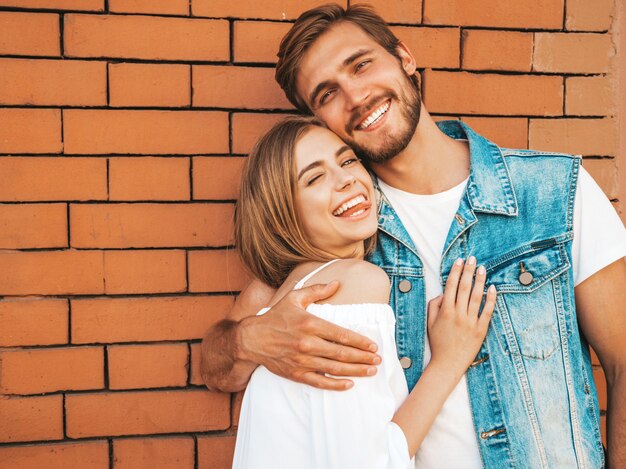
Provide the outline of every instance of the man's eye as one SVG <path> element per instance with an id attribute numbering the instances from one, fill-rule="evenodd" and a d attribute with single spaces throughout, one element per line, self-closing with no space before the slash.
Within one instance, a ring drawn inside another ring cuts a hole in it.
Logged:
<path id="1" fill-rule="evenodd" d="M 369 59 L 360 62 L 356 65 L 355 70 L 356 71 L 358 72 L 371 62 Z"/>
<path id="2" fill-rule="evenodd" d="M 319 100 L 320 104 L 324 104 L 330 98 L 334 92 L 333 88 L 332 90 L 328 90 L 324 93 L 322 95 Z"/>

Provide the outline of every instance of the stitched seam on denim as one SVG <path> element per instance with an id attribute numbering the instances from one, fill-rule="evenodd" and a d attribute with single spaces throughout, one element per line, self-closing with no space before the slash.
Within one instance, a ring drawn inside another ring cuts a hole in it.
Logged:
<path id="1" fill-rule="evenodd" d="M 575 206 L 575 199 L 580 166 L 581 160 L 576 158 L 573 162 L 573 172 L 570 178 L 571 179 L 570 184 L 568 201 L 567 216 L 567 230 L 573 230 L 573 221 Z"/>
<path id="2" fill-rule="evenodd" d="M 557 316 L 559 319 L 559 329 L 561 341 L 562 358 L 564 366 L 564 371 L 570 409 L 571 423 L 571 427 L 574 446 L 574 452 L 577 462 L 578 469 L 585 469 L 584 459 L 581 462 L 581 452 L 584 453 L 581 448 L 582 447 L 578 414 L 573 380 L 571 370 L 571 360 L 569 354 L 569 344 L 567 338 L 567 330 L 563 337 L 564 315 L 564 306 L 561 286 L 560 282 L 552 282 L 553 293 L 557 310 Z"/>
<path id="3" fill-rule="evenodd" d="M 530 252 L 540 252 L 544 250 L 543 248 L 539 249 L 533 248 L 532 244 L 537 242 L 533 242 L 520 246 L 520 247 L 505 254 L 485 264 L 485 269 L 491 270 L 499 266 L 504 263 Z M 554 245 L 562 244 L 574 238 L 572 232 L 568 232 L 550 239 L 554 239 L 556 241 Z"/>
<path id="4" fill-rule="evenodd" d="M 531 428 L 534 438 L 534 442 L 542 463 L 542 468 L 548 469 L 547 460 L 542 439 L 540 430 L 538 424 L 538 418 L 532 400 L 530 393 L 530 384 L 527 376 L 518 342 L 515 336 L 506 304 L 503 297 L 499 295 L 496 301 L 501 303 L 502 307 L 499 310 L 505 313 L 501 315 L 502 324 L 505 330 L 505 335 L 511 354 L 516 376 L 520 383 L 520 389 L 522 393 L 524 405 L 530 422 Z"/>

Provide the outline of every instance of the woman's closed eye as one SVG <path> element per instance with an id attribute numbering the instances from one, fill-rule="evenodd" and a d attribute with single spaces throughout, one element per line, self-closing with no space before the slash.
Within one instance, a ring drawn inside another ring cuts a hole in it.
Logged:
<path id="1" fill-rule="evenodd" d="M 310 186 L 315 183 L 315 182 L 320 180 L 320 178 L 325 174 L 323 173 L 316 173 L 312 175 L 307 179 L 306 184 L 307 187 Z"/>

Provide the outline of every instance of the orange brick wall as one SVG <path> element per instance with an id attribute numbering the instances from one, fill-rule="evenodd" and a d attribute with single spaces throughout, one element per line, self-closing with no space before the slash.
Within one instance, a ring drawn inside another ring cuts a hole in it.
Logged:
<path id="1" fill-rule="evenodd" d="M 272 79 L 277 43 L 300 11 L 325 1 L 257 0 L 0 0 L 0 379 L 0 468 L 76 467 L 91 468 L 165 467 L 214 469 L 230 467 L 240 396 L 205 391 L 198 372 L 200 338 L 205 330 L 225 315 L 247 279 L 231 248 L 233 207 L 242 163 L 257 136 L 292 109 Z M 612 0 L 449 0 L 371 0 L 414 52 L 422 72 L 425 102 L 436 118 L 460 118 L 503 146 L 558 150 L 584 154 L 585 164 L 617 206 L 624 197 L 625 142 L 619 143 L 615 8 Z M 603 409 L 607 409 L 602 373 L 597 367 Z"/>

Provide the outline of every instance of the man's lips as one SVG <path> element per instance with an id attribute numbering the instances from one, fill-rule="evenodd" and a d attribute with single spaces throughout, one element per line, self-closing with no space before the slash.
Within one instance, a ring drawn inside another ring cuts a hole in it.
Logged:
<path id="1" fill-rule="evenodd" d="M 356 128 L 358 130 L 365 130 L 374 125 L 386 114 L 390 107 L 392 101 L 388 100 L 378 107 L 361 122 Z"/>
<path id="2" fill-rule="evenodd" d="M 346 126 L 346 132 L 349 134 L 356 130 L 362 130 L 358 128 L 360 126 L 378 110 L 387 103 L 391 104 L 391 102 L 394 97 L 394 93 L 385 93 L 385 95 L 372 99 L 370 103 L 365 104 L 358 109 L 354 110 Z"/>

